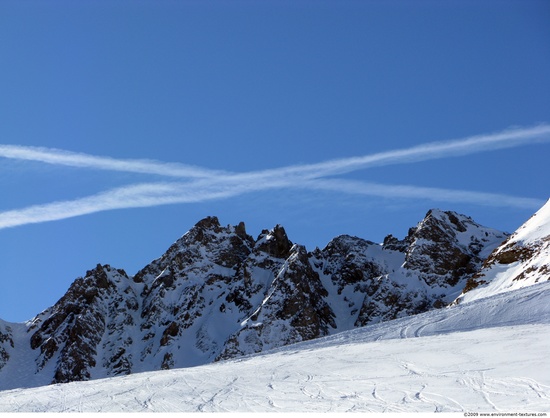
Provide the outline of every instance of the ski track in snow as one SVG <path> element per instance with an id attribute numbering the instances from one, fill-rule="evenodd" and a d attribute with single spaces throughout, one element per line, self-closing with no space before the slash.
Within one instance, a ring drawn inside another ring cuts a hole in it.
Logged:
<path id="1" fill-rule="evenodd" d="M 478 301 L 359 329 L 249 357 L 191 368 L 143 373 L 120 377 L 0 392 L 0 412 L 112 412 L 129 411 L 172 412 L 346 412 L 456 412 L 471 411 L 494 412 L 550 412 L 550 366 L 547 357 L 550 352 L 550 282 Z"/>

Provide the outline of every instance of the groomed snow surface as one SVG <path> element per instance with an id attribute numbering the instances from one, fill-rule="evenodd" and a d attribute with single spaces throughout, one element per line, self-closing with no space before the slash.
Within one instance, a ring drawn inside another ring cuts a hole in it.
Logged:
<path id="1" fill-rule="evenodd" d="M 550 281 L 484 299 L 356 330 L 246 358 L 191 368 L 137 374 L 121 377 L 0 392 L 0 412 L 108 412 L 131 411 L 177 412 L 181 411 L 232 412 L 461 412 L 543 413 L 550 411 Z"/>

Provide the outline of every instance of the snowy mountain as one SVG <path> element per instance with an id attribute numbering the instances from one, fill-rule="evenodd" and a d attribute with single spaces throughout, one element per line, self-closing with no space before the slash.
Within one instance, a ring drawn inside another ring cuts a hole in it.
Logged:
<path id="1" fill-rule="evenodd" d="M 324 248 L 309 252 L 302 246 L 291 242 L 281 225 L 264 231 L 255 239 L 246 232 L 244 224 L 223 227 L 215 217 L 204 218 L 159 257 L 130 278 L 123 270 L 100 264 L 73 283 L 65 295 L 53 306 L 24 324 L 0 323 L 0 390 L 93 379 L 151 371 L 190 367 L 241 357 L 327 336 L 339 336 L 346 331 L 430 311 L 439 312 L 464 293 L 488 266 L 490 258 L 511 242 L 538 242 L 534 234 L 550 222 L 547 211 L 538 216 L 539 225 L 520 230 L 511 236 L 480 225 L 464 215 L 434 209 L 401 240 L 390 235 L 380 244 L 349 236 L 338 236 Z M 527 259 L 520 262 L 529 271 L 535 265 Z M 520 268 L 511 262 L 507 267 Z M 491 290 L 485 296 L 498 293 Z"/>
<path id="2" fill-rule="evenodd" d="M 135 374 L 104 379 L 5 391 L 0 391 L 0 411 L 9 412 L 271 412 L 444 412 L 515 414 L 526 416 L 544 416 L 550 409 L 550 372 L 547 354 L 550 350 L 550 281 L 447 308 L 368 326 L 246 357 L 196 367 Z"/>
<path id="3" fill-rule="evenodd" d="M 456 302 L 466 302 L 531 285 L 537 283 L 550 280 L 550 200 L 501 245 L 493 251 L 485 261 L 481 270 L 469 279 L 463 292 Z"/>

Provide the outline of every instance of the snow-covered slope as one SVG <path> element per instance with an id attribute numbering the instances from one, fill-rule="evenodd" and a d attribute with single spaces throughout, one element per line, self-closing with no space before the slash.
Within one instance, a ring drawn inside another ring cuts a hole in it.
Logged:
<path id="1" fill-rule="evenodd" d="M 550 199 L 545 205 L 503 243 L 491 253 L 485 261 L 481 270 L 468 280 L 466 287 L 456 303 L 466 302 L 531 285 L 537 283 L 550 280 Z"/>
<path id="2" fill-rule="evenodd" d="M 137 411 L 176 412 L 180 411 L 305 412 L 419 412 L 550 412 L 550 366 L 547 356 L 550 350 L 550 281 L 486 298 L 388 322 L 372 325 L 307 342 L 291 345 L 267 353 L 190 368 L 142 373 L 99 380 L 52 385 L 30 389 L 19 389 L 0 392 L 0 412 Z"/>
<path id="3" fill-rule="evenodd" d="M 9 359 L 9 353 L 10 349 L 14 347 L 13 339 L 13 335 L 12 328 L 8 324 L 1 320 L 0 321 L 0 369 L 4 367 Z"/>
<path id="4" fill-rule="evenodd" d="M 206 217 L 179 239 L 160 257 L 147 265 L 133 277 L 108 265 L 98 265 L 73 283 L 67 292 L 56 304 L 25 324 L 0 324 L 0 390 L 107 377 L 147 371 L 195 366 L 246 355 L 342 332 L 354 328 L 407 316 L 446 306 L 460 294 L 468 278 L 478 270 L 487 254 L 506 238 L 505 234 L 477 224 L 470 218 L 460 214 L 433 209 L 402 241 L 389 235 L 381 245 L 349 235 L 337 237 L 324 248 L 309 252 L 302 246 L 291 242 L 282 226 L 262 231 L 256 240 L 246 233 L 245 224 L 221 226 L 216 217 Z"/>

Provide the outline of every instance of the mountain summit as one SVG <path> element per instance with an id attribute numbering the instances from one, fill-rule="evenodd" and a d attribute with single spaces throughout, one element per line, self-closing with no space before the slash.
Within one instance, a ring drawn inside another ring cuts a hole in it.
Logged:
<path id="1" fill-rule="evenodd" d="M 469 279 L 463 292 L 456 302 L 468 302 L 545 281 L 550 280 L 550 200 L 501 245 L 492 252 L 485 261 L 481 270 Z"/>
<path id="2" fill-rule="evenodd" d="M 433 209 L 402 240 L 388 235 L 381 244 L 346 235 L 336 237 L 323 248 L 308 252 L 304 246 L 291 242 L 281 224 L 262 231 L 256 239 L 249 235 L 244 224 L 222 226 L 217 217 L 208 217 L 200 221 L 158 258 L 132 276 L 108 265 L 99 265 L 74 281 L 64 296 L 54 305 L 23 325 L 0 321 L 0 390 L 106 377 L 147 371 L 194 366 L 255 353 L 302 341 L 310 340 L 367 325 L 420 313 L 447 306 L 459 297 L 466 301 L 468 288 L 482 289 L 493 275 L 488 269 L 509 259 L 507 253 L 519 254 L 517 260 L 503 265 L 524 271 L 525 286 L 548 272 L 547 264 L 532 260 L 548 255 L 548 205 L 512 236 L 477 224 L 469 217 L 452 212 Z"/>

